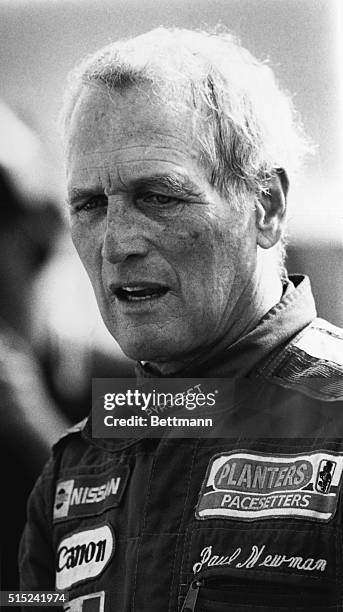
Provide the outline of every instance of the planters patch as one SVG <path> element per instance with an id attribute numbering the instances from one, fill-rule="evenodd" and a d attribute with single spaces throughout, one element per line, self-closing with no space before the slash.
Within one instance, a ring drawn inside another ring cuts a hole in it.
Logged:
<path id="1" fill-rule="evenodd" d="M 306 454 L 268 456 L 264 453 L 234 452 L 217 455 L 211 459 L 201 491 L 196 510 L 196 519 L 224 518 L 244 520 L 248 521 L 269 518 L 305 517 L 311 520 L 329 521 L 335 513 L 343 466 L 343 455 L 319 451 Z"/>
<path id="2" fill-rule="evenodd" d="M 53 516 L 54 521 L 64 520 L 82 516 L 89 516 L 98 515 L 112 507 L 118 506 L 125 488 L 129 472 L 128 466 L 115 466 L 100 474 L 95 475 L 79 476 L 73 479 L 61 480 L 57 482 L 54 505 Z"/>

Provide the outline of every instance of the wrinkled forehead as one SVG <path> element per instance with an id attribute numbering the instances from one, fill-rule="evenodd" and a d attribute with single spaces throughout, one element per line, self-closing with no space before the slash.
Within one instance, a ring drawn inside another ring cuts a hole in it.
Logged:
<path id="1" fill-rule="evenodd" d="M 83 87 L 72 112 L 66 132 L 66 149 L 67 163 L 73 158 L 92 154 L 101 150 L 106 142 L 108 146 L 119 149 L 140 142 L 146 145 L 165 146 L 166 140 L 185 141 L 189 143 L 194 141 L 194 129 L 191 110 L 158 99 L 149 85 L 130 86 L 122 90 L 110 90 L 103 85 L 91 84 Z"/>

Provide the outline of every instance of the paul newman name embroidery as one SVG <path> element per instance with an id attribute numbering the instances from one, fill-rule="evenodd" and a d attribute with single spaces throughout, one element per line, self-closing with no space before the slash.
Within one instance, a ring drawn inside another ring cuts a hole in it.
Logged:
<path id="1" fill-rule="evenodd" d="M 329 521 L 335 514 L 343 467 L 343 454 L 318 451 L 307 454 L 270 455 L 245 451 L 234 452 L 213 456 L 208 467 L 196 510 L 196 518 L 200 519 L 223 518 L 249 520 L 289 517 L 306 517 L 311 520 Z"/>
<path id="2" fill-rule="evenodd" d="M 266 545 L 259 546 L 253 545 L 250 552 L 246 553 L 239 547 L 234 550 L 231 555 L 221 556 L 212 553 L 212 546 L 208 546 L 203 549 L 200 554 L 200 560 L 193 565 L 193 571 L 195 575 L 203 569 L 215 566 L 229 566 L 237 568 L 253 569 L 258 567 L 275 568 L 285 567 L 302 571 L 325 571 L 327 564 L 327 559 L 322 559 L 304 558 L 301 556 L 287 556 L 283 554 L 266 554 Z"/>

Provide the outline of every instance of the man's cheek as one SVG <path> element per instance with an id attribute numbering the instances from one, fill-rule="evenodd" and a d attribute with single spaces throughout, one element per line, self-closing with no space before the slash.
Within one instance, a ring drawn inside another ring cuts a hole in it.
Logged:
<path id="1" fill-rule="evenodd" d="M 79 228 L 72 231 L 72 240 L 79 257 L 81 260 L 88 274 L 95 268 L 99 268 L 101 260 L 101 242 L 98 237 L 91 232 L 87 232 L 81 228 Z"/>

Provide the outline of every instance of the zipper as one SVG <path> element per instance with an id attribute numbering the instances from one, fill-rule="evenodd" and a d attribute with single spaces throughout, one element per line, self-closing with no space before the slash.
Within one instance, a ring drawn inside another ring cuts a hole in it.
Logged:
<path id="1" fill-rule="evenodd" d="M 182 607 L 181 612 L 194 612 L 199 593 L 200 587 L 204 585 L 204 580 L 197 579 L 191 582 Z"/>
<path id="2" fill-rule="evenodd" d="M 207 589 L 216 588 L 228 593 L 229 590 L 232 598 L 232 603 L 236 602 L 237 592 L 242 593 L 243 582 L 231 582 L 230 578 L 225 571 L 220 571 L 219 568 L 215 575 L 212 571 L 204 571 L 199 574 L 197 578 L 194 578 L 190 584 L 180 612 L 195 612 L 200 590 L 203 586 Z M 314 582 L 311 589 L 309 584 L 305 590 L 302 588 L 300 597 L 308 599 L 307 605 L 317 605 L 322 602 L 324 597 L 327 599 L 328 594 L 326 590 L 317 589 L 313 592 Z M 279 600 L 285 593 L 286 586 L 283 584 L 283 592 L 278 591 L 281 586 L 277 581 L 274 585 L 271 581 L 269 588 L 270 605 L 276 605 Z M 265 593 L 265 583 L 258 583 L 251 585 L 251 589 L 258 598 L 261 592 Z M 288 584 L 287 590 L 299 582 L 294 583 L 291 579 Z M 254 595 L 250 592 L 250 600 Z"/>

